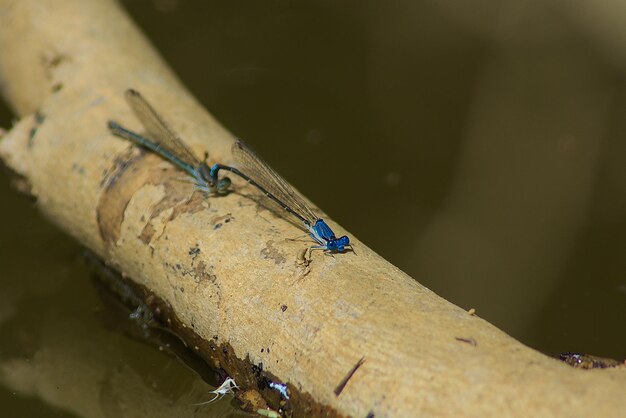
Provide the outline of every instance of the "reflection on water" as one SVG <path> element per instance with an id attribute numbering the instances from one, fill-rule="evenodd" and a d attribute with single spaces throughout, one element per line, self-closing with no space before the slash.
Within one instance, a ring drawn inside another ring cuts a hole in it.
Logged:
<path id="1" fill-rule="evenodd" d="M 158 417 L 181 416 L 248 416 L 233 409 L 228 398 L 202 407 L 193 404 L 210 399 L 211 387 L 189 369 L 154 346 L 147 344 L 141 333 L 129 334 L 129 330 L 138 327 L 128 319 L 128 312 L 122 313 L 104 304 L 90 278 L 90 273 L 79 246 L 45 221 L 32 206 L 31 202 L 9 189 L 6 176 L 1 176 L 0 193 L 3 197 L 2 214 L 11 220 L 3 226 L 0 244 L 2 264 L 2 280 L 0 286 L 0 406 L 5 416 L 135 416 L 142 415 Z"/>
<path id="2" fill-rule="evenodd" d="M 467 8 L 463 2 L 301 2 L 129 0 L 124 4 L 196 96 L 232 131 L 252 144 L 279 172 L 360 239 L 437 293 L 491 321 L 528 345 L 550 353 L 569 351 L 623 358 L 626 335 L 621 331 L 626 313 L 626 144 L 623 140 L 626 92 L 621 72 L 626 60 L 626 36 L 614 36 L 625 29 L 607 2 L 574 2 L 561 10 L 557 4 L 482 1 Z M 80 248 L 46 224 L 24 199 L 17 198 L 2 178 L 2 219 L 12 219 L 0 232 L 2 275 L 0 302 L 1 404 L 40 416 L 89 415 L 90 410 L 124 412 L 129 405 L 167 409 L 205 400 L 210 388 L 172 359 L 108 329 L 99 319 L 101 306 L 79 256 Z"/>

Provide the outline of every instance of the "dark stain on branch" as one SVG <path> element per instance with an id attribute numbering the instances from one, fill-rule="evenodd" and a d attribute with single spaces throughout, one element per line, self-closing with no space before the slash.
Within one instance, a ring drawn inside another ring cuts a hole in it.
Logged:
<path id="1" fill-rule="evenodd" d="M 337 386 L 334 390 L 334 392 L 337 397 L 341 394 L 348 382 L 353 376 L 355 373 L 365 361 L 365 357 L 362 357 L 353 367 Z"/>
<path id="2" fill-rule="evenodd" d="M 62 90 L 64 86 L 64 84 L 60 82 L 56 82 L 58 83 L 54 83 L 51 88 L 51 92 L 54 94 Z"/>
<path id="3" fill-rule="evenodd" d="M 41 59 L 41 63 L 45 72 L 46 78 L 49 80 L 53 80 L 55 77 L 55 72 L 57 68 L 64 64 L 68 64 L 72 62 L 71 56 L 60 53 L 57 51 L 49 51 L 43 55 Z"/>
<path id="4" fill-rule="evenodd" d="M 228 224 L 233 218 L 231 213 L 229 213 L 225 215 L 212 217 L 210 221 L 213 226 L 213 230 L 215 230 L 219 229 L 226 224 Z"/>
<path id="5" fill-rule="evenodd" d="M 197 243 L 196 246 L 189 249 L 188 254 L 191 258 L 192 260 L 192 264 L 200 253 L 201 251 Z"/>
<path id="6" fill-rule="evenodd" d="M 276 265 L 285 263 L 286 261 L 285 255 L 283 253 L 273 246 L 274 241 L 269 239 L 266 243 L 265 248 L 261 250 L 260 254 L 262 255 L 264 259 L 272 259 Z"/>
<path id="7" fill-rule="evenodd" d="M 145 245 L 149 244 L 156 231 L 152 223 L 147 223 L 139 236 L 139 238 Z"/>
<path id="8" fill-rule="evenodd" d="M 456 340 L 462 342 L 469 344 L 473 346 L 477 346 L 478 345 L 476 340 L 475 339 L 471 337 L 467 338 L 459 337 L 455 337 Z"/>
<path id="9" fill-rule="evenodd" d="M 29 132 L 27 145 L 30 150 L 34 144 L 34 140 L 37 133 L 40 127 L 44 122 L 46 118 L 46 117 L 42 112 L 38 111 L 37 110 L 34 116 L 34 122 L 33 126 L 30 130 Z"/>

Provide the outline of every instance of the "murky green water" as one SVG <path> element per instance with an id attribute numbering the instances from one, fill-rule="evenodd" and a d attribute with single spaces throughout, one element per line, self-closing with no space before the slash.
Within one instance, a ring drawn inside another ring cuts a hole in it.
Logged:
<path id="1" fill-rule="evenodd" d="M 185 83 L 227 128 L 253 145 L 275 168 L 353 234 L 434 291 L 460 306 L 477 308 L 478 314 L 527 344 L 545 352 L 578 351 L 609 357 L 625 357 L 626 335 L 622 332 L 626 309 L 626 177 L 624 41 L 610 37 L 610 23 L 593 21 L 588 13 L 569 6 L 567 10 L 521 2 L 514 9 L 487 2 L 468 8 L 435 2 L 303 2 L 127 0 L 128 9 Z M 223 416 L 230 407 L 228 399 L 199 409 L 190 405 L 210 398 L 211 387 L 171 357 L 127 332 L 125 314 L 112 315 L 94 287 L 80 247 L 42 219 L 28 200 L 15 194 L 4 175 L 0 179 L 2 227 L 0 231 L 0 383 L 0 409 L 16 416 L 133 416 L 141 414 Z M 11 116 L 3 112 L 0 121 L 8 128 Z"/>

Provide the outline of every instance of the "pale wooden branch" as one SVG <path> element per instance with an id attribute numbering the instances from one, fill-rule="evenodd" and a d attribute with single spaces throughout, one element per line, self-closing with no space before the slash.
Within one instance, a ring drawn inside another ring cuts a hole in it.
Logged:
<path id="1" fill-rule="evenodd" d="M 443 300 L 356 240 L 357 255 L 346 254 L 329 257 L 316 253 L 308 267 L 298 262 L 298 254 L 310 243 L 286 240 L 298 233 L 293 224 L 244 195 L 256 195 L 252 188 L 236 182 L 238 193 L 206 199 L 178 180 L 182 174 L 155 156 L 140 152 L 107 132 L 106 123 L 111 117 L 136 130 L 142 130 L 123 100 L 123 91 L 130 86 L 142 91 L 197 153 L 210 152 L 210 161 L 229 162 L 232 137 L 185 90 L 150 45 L 112 0 L 0 0 L 0 81 L 4 97 L 22 119 L 0 142 L 0 155 L 6 164 L 27 181 L 39 207 L 49 218 L 115 268 L 156 296 L 174 326 L 187 330 L 183 338 L 204 357 L 216 362 L 244 388 L 253 389 L 263 375 L 288 384 L 291 399 L 284 407 L 295 415 L 394 416 L 616 416 L 626 410 L 626 370 L 620 368 L 595 371 L 579 371 L 522 345 L 483 320 Z M 251 374 L 247 361 L 264 369 Z M 264 388 L 262 395 L 272 398 L 271 390 Z"/>

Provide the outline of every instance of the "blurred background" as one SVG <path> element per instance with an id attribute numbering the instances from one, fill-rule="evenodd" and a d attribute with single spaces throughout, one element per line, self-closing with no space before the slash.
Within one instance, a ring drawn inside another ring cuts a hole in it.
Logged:
<path id="1" fill-rule="evenodd" d="M 470 3 L 438 0 L 379 2 L 370 1 L 128 0 L 121 2 L 193 94 L 234 134 L 246 140 L 283 176 L 356 237 L 439 295 L 485 318 L 525 344 L 551 355 L 570 350 L 621 359 L 626 356 L 626 156 L 626 3 L 611 1 L 561 1 L 479 0 Z M 38 372 L 28 382 L 10 380 L 11 370 L 34 368 L 32 363 L 53 352 L 76 368 L 76 348 L 84 346 L 83 362 L 94 362 L 90 343 L 112 348 L 110 353 L 98 353 L 98 360 L 126 376 L 132 369 L 151 397 L 169 399 L 173 406 L 210 399 L 207 387 L 192 372 L 150 347 L 117 332 L 90 281 L 79 246 L 41 218 L 30 201 L 12 191 L 5 172 L 0 178 L 4 225 L 0 230 L 0 358 L 0 374 L 7 390 L 0 390 L 0 403 L 49 416 L 85 415 L 85 411 L 54 408 L 54 389 L 37 386 Z M 195 415 L 220 416 L 231 410 L 226 401 L 193 410 Z M 10 128 L 12 116 L 5 104 L 0 102 L 0 126 Z M 171 412 L 163 404 L 152 413 Z M 172 379 L 185 384 L 168 387 Z M 48 400 L 42 406 L 37 394 Z"/>

